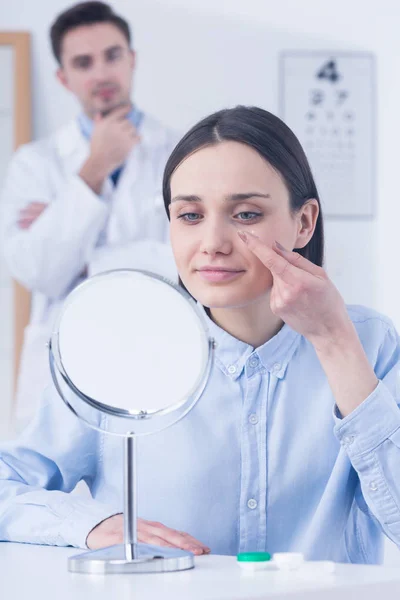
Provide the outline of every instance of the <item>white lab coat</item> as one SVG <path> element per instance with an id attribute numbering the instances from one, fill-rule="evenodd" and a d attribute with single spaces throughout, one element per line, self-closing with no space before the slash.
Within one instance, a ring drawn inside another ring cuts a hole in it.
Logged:
<path id="1" fill-rule="evenodd" d="M 32 292 L 32 307 L 30 323 L 25 332 L 17 394 L 16 409 L 17 419 L 26 420 L 31 416 L 49 379 L 49 370 L 46 346 L 60 306 L 68 293 L 84 278 L 83 272 L 92 272 L 91 263 L 95 263 L 94 271 L 101 271 L 101 262 L 107 263 L 107 247 L 117 259 L 111 261 L 112 266 L 145 268 L 170 275 L 172 256 L 169 246 L 168 225 L 162 198 L 162 176 L 165 163 L 177 140 L 177 136 L 153 119 L 145 115 L 139 128 L 141 142 L 130 152 L 116 189 L 110 180 L 105 181 L 101 196 L 96 195 L 77 174 L 89 154 L 89 143 L 82 135 L 76 119 L 48 138 L 25 145 L 15 153 L 9 168 L 0 202 L 2 243 L 5 259 L 12 276 Z M 33 201 L 46 202 L 49 206 L 27 231 L 20 229 L 17 224 L 19 212 Z M 161 261 L 165 247 L 165 264 Z"/>

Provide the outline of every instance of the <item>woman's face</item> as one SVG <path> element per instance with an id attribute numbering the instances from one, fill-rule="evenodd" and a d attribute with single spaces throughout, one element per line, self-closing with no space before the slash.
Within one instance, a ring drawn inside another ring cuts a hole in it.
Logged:
<path id="1" fill-rule="evenodd" d="M 212 308 L 224 308 L 243 307 L 268 295 L 272 285 L 272 274 L 249 250 L 237 234 L 240 230 L 252 232 L 270 247 L 278 240 L 287 250 L 304 244 L 301 238 L 302 222 L 301 213 L 291 214 L 289 203 L 289 195 L 281 176 L 252 148 L 244 144 L 231 141 L 226 141 L 197 151 L 185 159 L 176 170 L 171 179 L 170 232 L 172 246 L 180 277 L 188 290 L 202 305 Z"/>

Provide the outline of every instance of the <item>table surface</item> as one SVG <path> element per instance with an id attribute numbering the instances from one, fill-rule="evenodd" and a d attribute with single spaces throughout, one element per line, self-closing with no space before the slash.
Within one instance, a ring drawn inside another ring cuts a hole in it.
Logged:
<path id="1" fill-rule="evenodd" d="M 196 567 L 190 571 L 160 574 L 88 575 L 69 573 L 67 569 L 67 557 L 81 551 L 71 548 L 62 548 L 24 544 L 0 543 L 0 597 L 5 600 L 36 599 L 51 600 L 101 600 L 113 598 L 120 600 L 157 600 L 161 598 L 179 600 L 252 600 L 289 598 L 295 600 L 315 599 L 322 600 L 371 600 L 381 596 L 388 600 L 400 598 L 400 569 L 379 566 L 349 565 L 337 565 L 335 573 L 309 576 L 299 571 L 286 572 L 271 570 L 262 572 L 248 573 L 238 567 L 235 557 L 210 555 L 196 558 Z"/>

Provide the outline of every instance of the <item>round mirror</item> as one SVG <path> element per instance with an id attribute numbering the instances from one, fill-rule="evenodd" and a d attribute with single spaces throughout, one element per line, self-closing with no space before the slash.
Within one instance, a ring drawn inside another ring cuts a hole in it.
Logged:
<path id="1" fill-rule="evenodd" d="M 192 405 L 204 385 L 210 365 L 210 345 L 203 316 L 193 299 L 181 288 L 160 276 L 138 270 L 118 270 L 94 276 L 73 291 L 64 304 L 51 340 L 51 347 L 60 376 L 69 388 L 63 393 L 73 411 L 94 427 L 100 427 L 99 412 L 108 414 L 108 420 L 102 422 L 102 428 L 112 433 L 125 435 L 132 432 L 138 435 L 152 433 L 174 423 L 183 416 Z"/>
<path id="2" fill-rule="evenodd" d="M 194 568 L 194 556 L 178 549 L 149 546 L 137 543 L 137 493 L 136 436 L 150 434 L 174 424 L 190 410 L 200 397 L 206 383 L 212 362 L 213 341 L 209 339 L 203 314 L 194 301 L 183 289 L 160 276 L 144 271 L 123 269 L 100 274 L 89 279 L 74 290 L 65 301 L 49 345 L 51 373 L 58 393 L 70 409 L 90 426 L 104 432 L 125 436 L 124 495 L 124 544 L 71 557 L 68 562 L 70 571 L 88 573 L 108 573 L 172 571 Z"/>

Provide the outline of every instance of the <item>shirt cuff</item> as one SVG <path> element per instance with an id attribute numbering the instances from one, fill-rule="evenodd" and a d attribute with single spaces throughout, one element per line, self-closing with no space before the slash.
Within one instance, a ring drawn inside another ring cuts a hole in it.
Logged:
<path id="1" fill-rule="evenodd" d="M 120 509 L 104 504 L 92 499 L 84 499 L 80 500 L 75 497 L 73 503 L 71 503 L 72 498 L 69 496 L 68 501 L 64 502 L 57 506 L 56 511 L 62 520 L 59 530 L 59 534 L 64 544 L 80 548 L 87 548 L 86 541 L 88 535 L 94 527 L 104 520 L 116 514 L 122 513 Z"/>
<path id="2" fill-rule="evenodd" d="M 392 435 L 400 426 L 400 410 L 393 396 L 383 382 L 379 381 L 378 385 L 368 398 L 346 417 L 342 418 L 339 410 L 335 404 L 333 416 L 335 423 L 334 432 L 340 442 L 346 449 L 350 458 L 372 451 Z"/>

